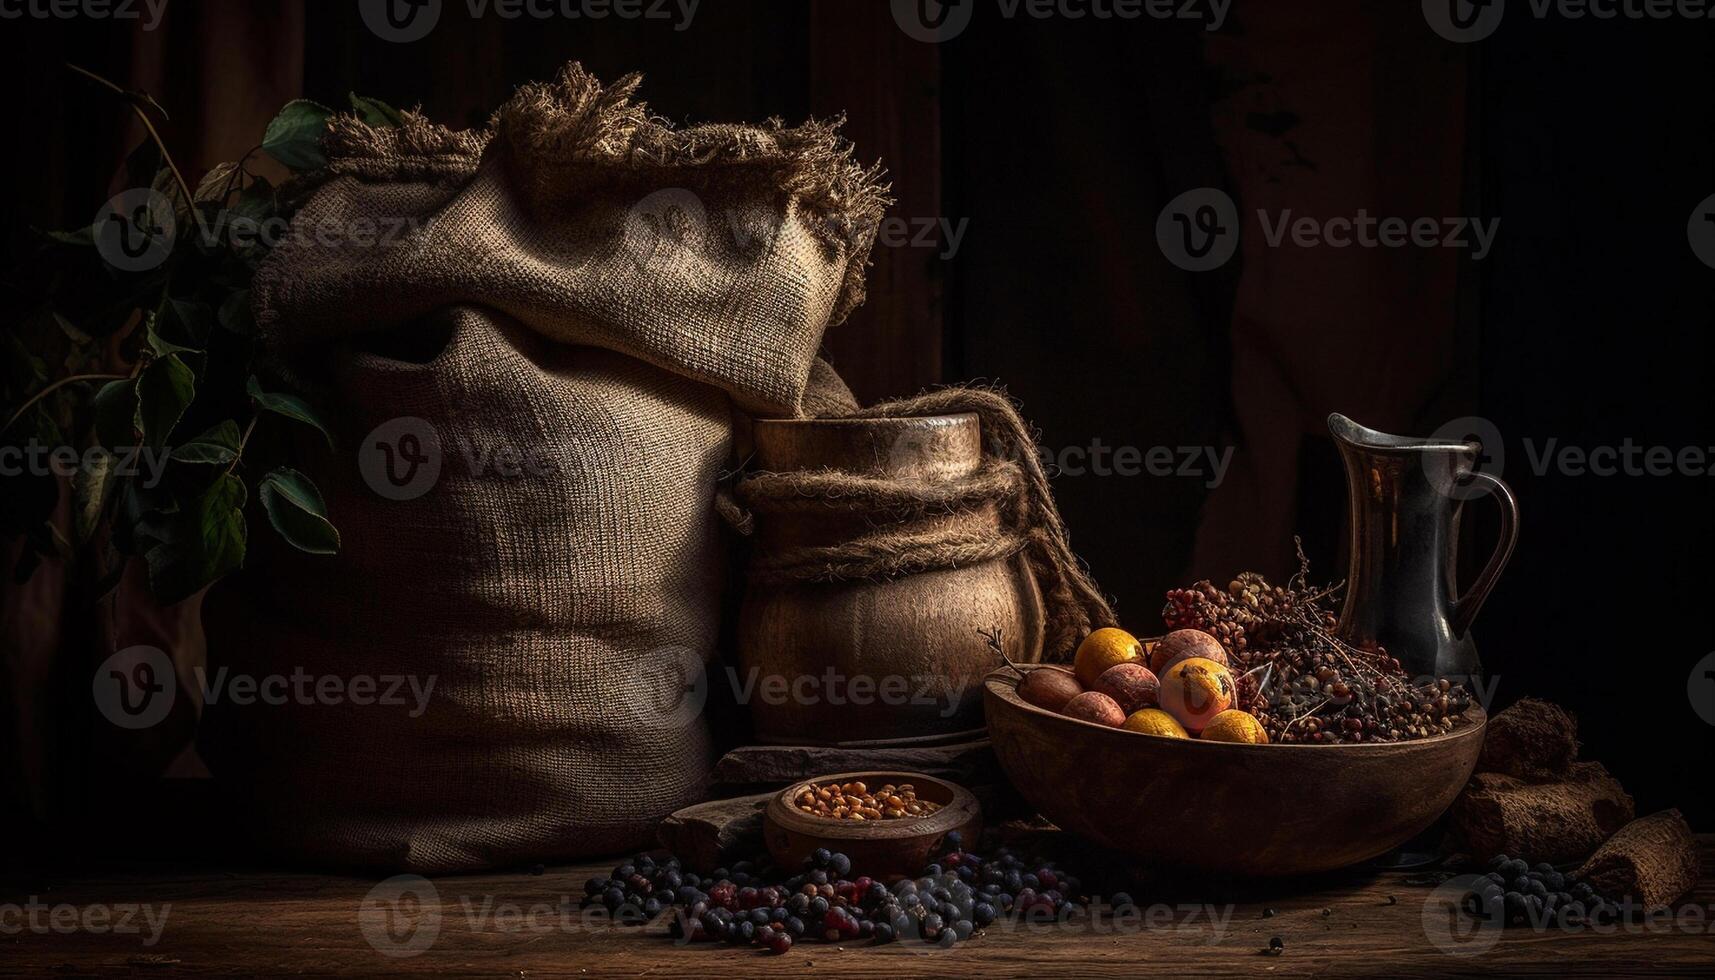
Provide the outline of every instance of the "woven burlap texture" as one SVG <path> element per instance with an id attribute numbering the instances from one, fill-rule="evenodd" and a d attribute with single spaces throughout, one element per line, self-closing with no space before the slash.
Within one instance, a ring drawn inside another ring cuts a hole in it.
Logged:
<path id="1" fill-rule="evenodd" d="M 342 116 L 325 142 L 331 164 L 301 194 L 292 232 L 255 276 L 254 310 L 271 373 L 312 393 L 338 422 L 339 450 L 311 470 L 345 543 L 336 559 L 288 554 L 258 531 L 246 573 L 209 596 L 210 663 L 237 673 L 434 678 L 424 711 L 378 705 L 210 706 L 200 745 L 216 773 L 252 801 L 258 830 L 285 854 L 316 862 L 432 873 L 610 853 L 648 844 L 660 817 L 703 796 L 712 749 L 698 694 L 681 690 L 714 651 L 724 553 L 712 497 L 731 450 L 734 414 L 799 415 L 824 330 L 862 300 L 862 270 L 886 196 L 876 169 L 858 166 L 832 124 L 668 128 L 634 100 L 635 76 L 605 88 L 574 63 L 550 83 L 522 87 L 482 131 L 451 133 L 413 113 L 397 128 L 375 128 Z M 404 500 L 364 479 L 358 464 L 403 429 L 438 449 L 440 476 L 427 491 Z M 382 357 L 403 335 L 431 347 L 423 358 Z M 391 242 L 349 231 L 395 228 Z"/>

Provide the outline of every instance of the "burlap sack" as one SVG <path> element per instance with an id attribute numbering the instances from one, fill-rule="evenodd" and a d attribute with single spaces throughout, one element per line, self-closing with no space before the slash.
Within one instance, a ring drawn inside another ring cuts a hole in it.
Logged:
<path id="1" fill-rule="evenodd" d="M 552 83 L 523 87 L 482 132 L 451 133 L 411 114 L 403 127 L 377 130 L 343 117 L 327 140 L 332 166 L 258 276 L 253 299 L 261 336 L 280 376 L 325 401 L 340 430 L 339 449 L 313 473 L 344 543 L 337 558 L 293 554 L 257 527 L 245 575 L 218 588 L 209 601 L 211 671 L 305 677 L 356 693 L 357 678 L 405 677 L 392 704 L 289 698 L 286 704 L 210 703 L 200 745 L 216 774 L 251 797 L 262 834 L 287 853 L 320 862 L 435 872 L 615 852 L 646 843 L 659 818 L 701 796 L 712 751 L 698 689 L 685 690 L 714 649 L 723 553 L 713 498 L 733 442 L 733 409 L 772 416 L 801 413 L 822 333 L 862 299 L 862 270 L 885 197 L 875 171 L 858 167 L 831 124 L 667 128 L 631 99 L 635 76 L 606 90 L 574 63 Z M 351 233 L 405 223 L 392 242 Z"/>

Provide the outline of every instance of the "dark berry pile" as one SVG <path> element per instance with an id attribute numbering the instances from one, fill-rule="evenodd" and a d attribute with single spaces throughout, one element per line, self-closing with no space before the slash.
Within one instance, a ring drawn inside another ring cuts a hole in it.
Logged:
<path id="1" fill-rule="evenodd" d="M 1337 589 L 1308 586 L 1308 563 L 1300 552 L 1300 570 L 1287 586 L 1275 586 L 1254 571 L 1241 574 L 1224 589 L 1206 581 L 1168 592 L 1162 618 L 1171 629 L 1197 629 L 1213 635 L 1226 648 L 1238 678 L 1237 706 L 1257 716 L 1272 743 L 1347 743 L 1403 741 L 1451 732 L 1471 703 L 1464 686 L 1445 679 L 1414 685 L 1398 661 L 1383 649 L 1359 649 L 1335 636 L 1336 618 L 1328 606 Z"/>
<path id="2" fill-rule="evenodd" d="M 676 939 L 756 946 L 781 955 L 806 938 L 833 943 L 864 941 L 880 944 L 911 939 L 947 948 L 977 934 L 1000 918 L 1008 915 L 1063 918 L 1088 900 L 1079 894 L 1080 881 L 1049 862 L 1027 861 L 1003 847 L 987 859 L 964 850 L 957 832 L 947 835 L 948 851 L 914 878 L 901 879 L 891 886 L 862 875 L 855 876 L 848 856 L 821 848 L 806 859 L 800 872 L 787 878 L 778 869 L 742 862 L 702 875 L 684 870 L 678 858 L 657 859 L 643 854 L 616 868 L 610 878 L 592 878 L 586 885 L 585 906 L 602 905 L 621 922 L 641 924 L 669 912 L 668 931 Z"/>
<path id="3" fill-rule="evenodd" d="M 1326 661 L 1303 667 L 1284 658 L 1273 663 L 1281 679 L 1262 690 L 1241 688 L 1240 705 L 1250 705 L 1274 743 L 1317 743 L 1409 740 L 1452 731 L 1471 702 L 1463 686 L 1444 680 L 1414 686 L 1402 675 L 1348 671 Z"/>
<path id="4" fill-rule="evenodd" d="M 1619 906 L 1607 897 L 1597 894 L 1590 884 L 1578 880 L 1575 874 L 1556 871 L 1551 864 L 1539 863 L 1533 867 L 1523 860 L 1502 854 L 1488 862 L 1489 874 L 1468 897 L 1476 900 L 1474 910 L 1485 915 L 1501 915 L 1507 925 L 1558 923 L 1575 926 L 1591 922 L 1612 922 L 1621 914 Z"/>

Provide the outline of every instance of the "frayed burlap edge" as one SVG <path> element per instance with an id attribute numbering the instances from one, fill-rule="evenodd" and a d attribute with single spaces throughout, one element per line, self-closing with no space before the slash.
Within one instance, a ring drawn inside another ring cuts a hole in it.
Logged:
<path id="1" fill-rule="evenodd" d="M 322 145 L 329 159 L 329 173 L 355 176 L 370 181 L 433 180 L 467 181 L 475 172 L 490 135 L 485 130 L 456 132 L 431 121 L 418 110 L 402 111 L 403 123 L 395 127 L 378 127 L 367 124 L 353 114 L 337 114 L 331 121 Z"/>
<path id="2" fill-rule="evenodd" d="M 368 181 L 410 180 L 463 181 L 472 177 L 491 142 L 504 146 L 528 193 L 542 200 L 565 192 L 566 166 L 596 164 L 619 171 L 690 169 L 702 172 L 725 167 L 771 170 L 781 192 L 798 200 L 813 231 L 827 247 L 846 250 L 847 265 L 829 325 L 841 323 L 865 298 L 865 271 L 880 219 L 892 201 L 881 164 L 866 167 L 855 160 L 853 145 L 840 134 L 844 116 L 787 127 L 777 117 L 759 125 L 712 124 L 676 129 L 670 121 L 650 114 L 646 103 L 632 98 L 644 80 L 634 72 L 605 87 L 577 62 L 570 62 L 553 81 L 525 84 L 493 114 L 486 129 L 457 132 L 429 121 L 419 112 L 405 112 L 403 126 L 373 127 L 351 113 L 335 116 L 323 144 L 330 163 L 322 177 L 347 174 Z"/>

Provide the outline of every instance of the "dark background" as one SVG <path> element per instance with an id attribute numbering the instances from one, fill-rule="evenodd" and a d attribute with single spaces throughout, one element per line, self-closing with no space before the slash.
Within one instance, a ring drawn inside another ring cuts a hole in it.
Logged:
<path id="1" fill-rule="evenodd" d="M 339 105 L 353 89 L 458 125 L 478 125 L 514 88 L 576 58 L 605 80 L 638 69 L 654 110 L 679 123 L 846 113 L 860 157 L 889 165 L 900 218 L 965 222 L 958 249 L 878 246 L 867 307 L 828 335 L 827 354 L 865 402 L 969 378 L 1005 383 L 1049 446 L 1235 447 L 1228 477 L 1212 490 L 1207 477 L 1062 475 L 1055 487 L 1076 546 L 1133 631 L 1155 631 L 1165 588 L 1250 568 L 1284 577 L 1299 532 L 1321 579 L 1344 576 L 1344 478 L 1322 420 L 1336 409 L 1386 431 L 1426 435 L 1454 417 L 1481 416 L 1499 433 L 1524 516 L 1521 545 L 1476 628 L 1501 704 L 1530 693 L 1576 710 L 1589 756 L 1605 761 L 1647 811 L 1677 804 L 1700 830 L 1715 830 L 1715 810 L 1686 777 L 1710 771 L 1712 733 L 1686 698 L 1690 667 L 1710 650 L 1712 483 L 1707 475 L 1603 477 L 1534 470 L 1525 444 L 1715 446 L 1707 382 L 1715 276 L 1687 247 L 1687 218 L 1715 188 L 1715 32 L 1706 22 L 1536 19 L 1519 3 L 1490 39 L 1460 46 L 1432 33 L 1415 3 L 1236 3 L 1219 32 L 1182 22 L 1006 18 L 979 1 L 968 30 L 941 45 L 908 39 L 882 2 L 751 3 L 703 0 L 688 31 L 660 21 L 474 20 L 454 1 L 425 41 L 395 45 L 372 35 L 349 3 L 172 3 L 160 29 L 82 21 L 1 21 L 10 138 L 1 208 L 8 248 L 19 248 L 29 228 L 81 226 L 123 182 L 122 155 L 141 135 L 120 107 L 60 67 L 68 59 L 154 94 L 173 117 L 163 133 L 189 171 L 244 154 L 278 106 L 297 95 Z M 1316 216 L 1499 217 L 1494 251 L 1267 247 L 1251 217 L 1238 258 L 1215 272 L 1185 273 L 1166 261 L 1153 235 L 1158 213 L 1181 190 L 1223 187 L 1241 207 Z M 1469 581 L 1496 534 L 1491 503 L 1477 502 L 1467 523 L 1462 580 Z M 62 782 L 77 782 L 77 746 L 48 746 Z M 9 657 L 27 623 L 18 615 L 6 623 Z M 41 695 L 11 682 L 10 708 Z"/>

